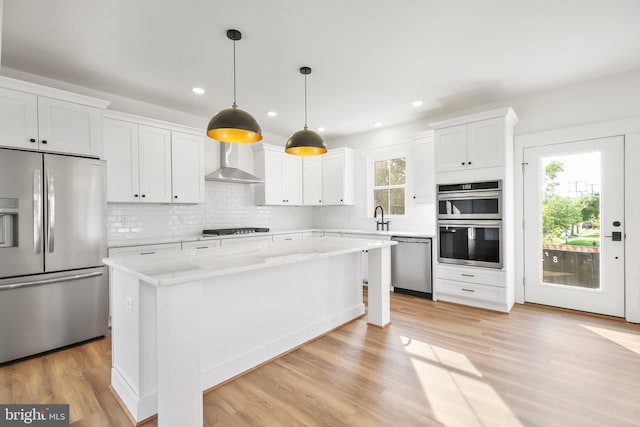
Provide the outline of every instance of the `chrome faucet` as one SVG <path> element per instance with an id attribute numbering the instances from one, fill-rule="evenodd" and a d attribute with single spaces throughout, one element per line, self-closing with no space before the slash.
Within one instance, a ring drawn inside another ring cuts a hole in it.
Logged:
<path id="1" fill-rule="evenodd" d="M 389 231 L 389 221 L 384 222 L 384 210 L 382 206 L 379 205 L 375 207 L 374 212 L 374 218 L 377 218 L 377 213 L 379 208 L 380 209 L 381 215 L 381 220 L 376 222 L 376 230 L 379 231 L 384 231 L 385 229 L 385 224 L 386 226 L 386 230 Z"/>

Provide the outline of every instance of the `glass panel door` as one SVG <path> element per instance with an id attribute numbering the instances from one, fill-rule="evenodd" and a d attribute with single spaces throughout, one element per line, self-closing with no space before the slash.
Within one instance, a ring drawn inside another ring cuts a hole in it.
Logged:
<path id="1" fill-rule="evenodd" d="M 624 142 L 622 136 L 524 149 L 525 172 L 524 177 L 525 247 L 525 301 L 618 316 L 624 316 L 624 293 L 623 156 Z"/>

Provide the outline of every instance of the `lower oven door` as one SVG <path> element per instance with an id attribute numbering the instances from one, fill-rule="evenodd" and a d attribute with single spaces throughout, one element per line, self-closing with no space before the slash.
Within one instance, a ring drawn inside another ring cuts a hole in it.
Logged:
<path id="1" fill-rule="evenodd" d="M 503 239 L 502 220 L 489 221 L 485 220 L 463 221 L 448 220 L 438 222 L 438 262 L 445 263 L 467 265 L 495 268 L 503 268 L 503 254 L 502 243 Z"/>

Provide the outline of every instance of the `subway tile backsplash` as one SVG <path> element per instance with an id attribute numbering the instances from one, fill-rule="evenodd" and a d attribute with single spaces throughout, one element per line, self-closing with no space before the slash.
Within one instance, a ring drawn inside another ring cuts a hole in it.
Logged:
<path id="1" fill-rule="evenodd" d="M 205 191 L 205 203 L 192 205 L 174 204 L 109 203 L 107 216 L 108 222 L 108 245 L 120 244 L 127 240 L 136 241 L 141 240 L 186 239 L 199 237 L 203 229 L 245 226 L 250 227 L 268 227 L 273 230 L 312 228 L 312 207 L 256 206 L 254 200 L 254 186 L 239 184 L 207 181 Z"/>

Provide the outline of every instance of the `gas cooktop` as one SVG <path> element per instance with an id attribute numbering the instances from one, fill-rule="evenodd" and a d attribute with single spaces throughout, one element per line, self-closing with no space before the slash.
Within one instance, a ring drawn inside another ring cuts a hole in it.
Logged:
<path id="1" fill-rule="evenodd" d="M 240 227 L 236 228 L 215 229 L 203 230 L 203 235 L 229 235 L 246 234 L 250 234 L 264 232 L 269 232 L 269 228 L 245 227 Z"/>

